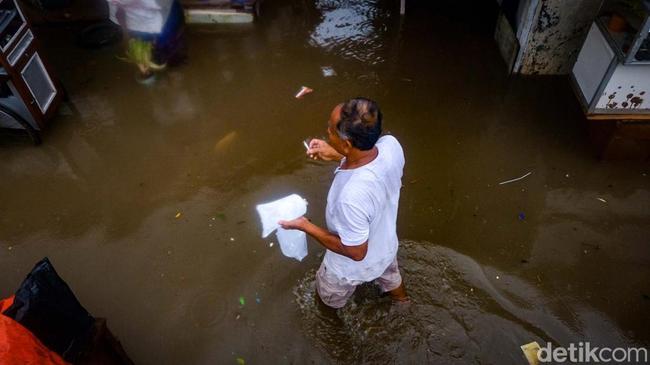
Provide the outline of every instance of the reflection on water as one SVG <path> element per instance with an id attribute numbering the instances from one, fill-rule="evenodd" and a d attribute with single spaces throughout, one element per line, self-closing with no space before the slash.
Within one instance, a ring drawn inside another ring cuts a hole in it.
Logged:
<path id="1" fill-rule="evenodd" d="M 316 2 L 316 7 L 321 13 L 322 19 L 310 35 L 310 44 L 322 48 L 338 56 L 350 59 L 354 59 L 371 65 L 375 65 L 384 62 L 381 52 L 385 45 L 384 35 L 387 30 L 387 23 L 390 18 L 390 12 L 383 8 L 378 6 L 378 0 L 343 1 L 339 0 L 322 0 Z"/>

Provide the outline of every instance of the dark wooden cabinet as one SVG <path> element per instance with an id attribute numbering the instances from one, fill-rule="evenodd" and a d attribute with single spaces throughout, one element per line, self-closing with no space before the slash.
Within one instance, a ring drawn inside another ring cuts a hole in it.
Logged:
<path id="1" fill-rule="evenodd" d="M 59 83 L 52 73 L 51 69 L 39 51 L 38 43 L 30 26 L 16 0 L 0 0 L 0 67 L 0 115 L 0 124 L 8 124 L 6 108 L 22 117 L 37 131 L 45 127 L 47 123 L 54 115 L 63 98 L 63 91 Z"/>

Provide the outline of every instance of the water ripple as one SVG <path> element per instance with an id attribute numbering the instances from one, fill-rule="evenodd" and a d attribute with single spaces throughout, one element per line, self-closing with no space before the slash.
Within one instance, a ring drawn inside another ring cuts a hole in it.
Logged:
<path id="1" fill-rule="evenodd" d="M 380 7 L 377 0 L 344 1 L 321 0 L 316 2 L 316 8 L 321 12 L 322 18 L 311 34 L 310 39 L 310 44 L 347 59 L 354 59 L 372 65 L 384 62 L 383 54 L 385 33 L 388 28 L 386 23 L 389 19 L 390 12 Z"/>

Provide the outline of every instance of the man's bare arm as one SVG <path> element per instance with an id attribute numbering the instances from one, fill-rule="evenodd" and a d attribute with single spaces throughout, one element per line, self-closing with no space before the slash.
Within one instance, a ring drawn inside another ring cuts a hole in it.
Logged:
<path id="1" fill-rule="evenodd" d="M 312 139 L 309 143 L 307 152 L 306 152 L 309 157 L 315 159 L 319 159 L 325 161 L 341 161 L 344 156 L 339 153 L 324 140 L 316 139 Z"/>
<path id="2" fill-rule="evenodd" d="M 340 237 L 312 223 L 304 217 L 301 217 L 291 221 L 280 221 L 279 224 L 286 229 L 296 229 L 301 230 L 313 237 L 326 248 L 336 253 L 347 257 L 355 261 L 360 261 L 364 259 L 367 253 L 368 243 L 367 241 L 360 245 L 356 246 L 348 246 L 343 244 Z"/>

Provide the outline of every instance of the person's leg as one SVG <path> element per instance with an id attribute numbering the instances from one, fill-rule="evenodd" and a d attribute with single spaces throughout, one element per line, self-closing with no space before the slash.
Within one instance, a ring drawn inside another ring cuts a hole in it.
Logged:
<path id="1" fill-rule="evenodd" d="M 184 31 L 184 13 L 181 5 L 178 0 L 174 0 L 171 7 L 170 12 L 161 32 L 156 38 L 154 52 L 154 59 L 156 63 L 172 66 L 179 65 L 184 59 L 186 55 Z"/>
<path id="2" fill-rule="evenodd" d="M 409 300 L 408 296 L 407 296 L 405 288 L 403 284 L 404 283 L 400 283 L 399 287 L 390 291 L 389 292 L 392 299 L 397 301 L 404 302 L 408 302 Z"/>
<path id="3" fill-rule="evenodd" d="M 380 277 L 375 280 L 382 290 L 384 292 L 389 294 L 393 300 L 404 302 L 410 301 L 405 289 L 399 269 L 396 256 L 393 261 L 384 272 Z"/>
<path id="4" fill-rule="evenodd" d="M 327 270 L 325 265 L 322 263 L 316 274 L 316 289 L 318 300 L 327 306 L 335 309 L 342 308 L 347 302 L 354 292 L 356 287 L 352 285 L 342 283 L 340 279 Z"/>

